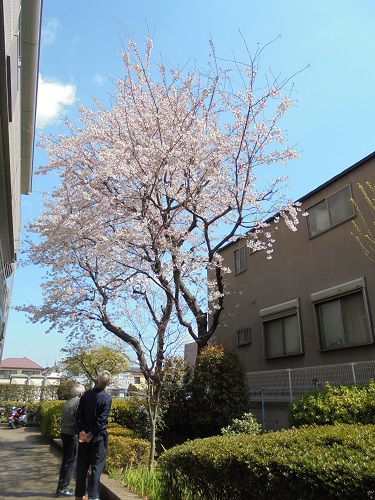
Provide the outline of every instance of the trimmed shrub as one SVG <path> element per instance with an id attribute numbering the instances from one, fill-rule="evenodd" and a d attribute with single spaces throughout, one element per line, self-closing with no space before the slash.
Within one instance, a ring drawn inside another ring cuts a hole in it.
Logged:
<path id="1" fill-rule="evenodd" d="M 329 425 L 339 423 L 350 423 L 375 424 L 375 384 L 373 381 L 367 385 L 349 385 L 333 386 L 327 383 L 324 389 L 316 389 L 311 392 L 304 395 L 297 401 L 290 405 L 289 419 L 290 425 L 298 427 L 304 425 Z"/>
<path id="2" fill-rule="evenodd" d="M 110 422 L 108 430 L 109 443 L 106 464 L 106 470 L 113 469 L 125 469 L 125 467 L 143 465 L 148 463 L 150 448 L 150 443 L 143 439 L 139 438 L 135 431 L 131 429 L 125 428 L 118 422 Z M 41 431 L 44 436 L 50 439 L 59 438 L 61 430 L 61 420 L 62 408 L 66 401 L 45 401 L 40 404 L 41 426 Z M 114 400 L 112 404 L 112 409 L 110 419 L 118 418 L 121 422 L 125 420 L 137 427 L 141 426 L 142 418 L 137 419 L 138 415 L 142 414 L 137 405 L 133 404 L 128 404 L 128 400 L 124 401 Z"/>
<path id="3" fill-rule="evenodd" d="M 52 439 L 58 438 L 60 436 L 61 428 L 61 420 L 62 408 L 66 401 L 45 401 L 41 403 L 41 433 L 46 437 Z"/>
<path id="4" fill-rule="evenodd" d="M 28 425 L 40 425 L 41 421 L 41 407 L 42 403 L 38 402 L 28 402 L 26 403 L 27 413 L 27 421 Z"/>
<path id="5" fill-rule="evenodd" d="M 110 418 L 111 421 L 134 431 L 139 436 L 146 439 L 149 435 L 149 428 L 148 417 L 144 398 L 128 398 L 119 400 L 115 398 L 112 403 Z"/>
<path id="6" fill-rule="evenodd" d="M 249 408 L 249 395 L 246 376 L 237 354 L 228 350 L 221 345 L 212 344 L 202 349 L 197 358 L 191 390 L 190 412 L 189 416 L 192 428 L 192 437 L 207 437 L 220 434 L 221 428 L 230 424 L 233 419 L 241 417 Z"/>
<path id="7" fill-rule="evenodd" d="M 262 430 L 262 426 L 257 422 L 255 417 L 250 413 L 246 413 L 239 419 L 233 419 L 232 423 L 228 426 L 221 429 L 221 435 L 236 434 L 247 434 L 254 435 L 259 434 Z"/>
<path id="8" fill-rule="evenodd" d="M 5 400 L 14 401 L 21 401 L 22 403 L 30 401 L 38 402 L 45 399 L 48 400 L 57 400 L 57 386 L 52 385 L 50 386 L 36 386 L 21 384 L 0 384 L 0 400 L 7 401 Z"/>
<path id="9" fill-rule="evenodd" d="M 110 428 L 109 431 L 109 435 L 108 452 L 106 462 L 106 471 L 113 469 L 120 469 L 122 470 L 130 466 L 134 467 L 147 464 L 149 458 L 150 448 L 150 443 L 145 440 L 133 437 L 127 437 L 114 434 Z"/>
<path id="10" fill-rule="evenodd" d="M 111 422 L 109 425 L 108 431 L 109 435 L 113 436 L 117 436 L 129 438 L 133 438 L 138 437 L 134 431 L 130 429 L 125 428 L 118 424 Z"/>
<path id="11" fill-rule="evenodd" d="M 144 405 L 130 399 L 128 400 L 113 400 L 111 409 L 109 426 L 111 430 L 109 430 L 112 434 L 125 437 L 143 437 L 147 432 L 147 416 L 145 413 Z M 58 438 L 60 434 L 61 424 L 61 418 L 62 408 L 66 401 L 44 401 L 39 404 L 40 410 L 40 416 L 41 430 L 42 434 L 49 438 Z"/>
<path id="12" fill-rule="evenodd" d="M 163 479 L 165 500 L 177 500 L 189 498 L 209 500 L 244 500 L 305 500 L 354 499 L 375 498 L 375 426 L 351 425 L 342 424 L 335 426 L 295 428 L 279 432 L 267 433 L 259 436 L 241 435 L 218 436 L 189 442 L 166 451 L 158 460 L 158 467 Z"/>
<path id="13" fill-rule="evenodd" d="M 157 433 L 159 444 L 162 443 L 163 448 L 169 448 L 177 444 L 181 444 L 192 437 L 191 424 L 190 407 L 192 374 L 193 370 L 183 358 L 176 357 L 166 360 L 164 368 L 162 392 L 160 398 L 159 418 L 157 424 Z"/>

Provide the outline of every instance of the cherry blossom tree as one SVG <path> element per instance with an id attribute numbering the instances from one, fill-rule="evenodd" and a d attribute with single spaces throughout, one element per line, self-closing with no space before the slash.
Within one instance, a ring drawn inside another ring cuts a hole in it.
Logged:
<path id="1" fill-rule="evenodd" d="M 267 218 L 276 213 L 293 231 L 297 228 L 299 207 L 284 197 L 282 189 L 287 178 L 281 174 L 269 179 L 267 173 L 269 166 L 279 167 L 300 155 L 288 145 L 279 122 L 292 105 L 290 79 L 261 72 L 261 48 L 245 62 L 219 60 L 212 44 L 210 62 L 205 71 L 170 69 L 162 63 L 151 65 L 152 40 L 148 38 L 144 57 L 132 39 L 124 56 L 124 76 L 115 81 L 115 93 L 110 110 L 94 100 L 95 109 L 80 108 L 80 126 L 66 121 L 67 133 L 58 137 L 43 137 L 43 145 L 48 155 L 48 164 L 39 169 L 42 174 L 54 172 L 61 182 L 46 199 L 43 214 L 29 225 L 29 231 L 39 239 L 29 241 L 28 258 L 30 263 L 46 266 L 43 303 L 23 306 L 32 321 L 49 321 L 51 330 L 69 331 L 71 336 L 93 336 L 98 328 L 103 328 L 132 346 L 148 384 L 149 417 L 154 441 L 157 412 L 163 381 L 163 363 L 169 352 L 189 335 L 201 348 L 206 345 L 217 327 L 225 300 L 225 276 L 232 271 L 223 266 L 219 251 L 229 243 L 241 237 L 252 250 L 262 250 L 271 258 L 274 239 L 268 228 Z"/>

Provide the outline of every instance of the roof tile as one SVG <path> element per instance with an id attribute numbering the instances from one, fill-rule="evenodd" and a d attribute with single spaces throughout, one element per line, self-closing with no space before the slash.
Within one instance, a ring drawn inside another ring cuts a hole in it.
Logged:
<path id="1" fill-rule="evenodd" d="M 1 361 L 1 367 L 2 369 L 6 368 L 11 369 L 11 368 L 18 369 L 26 369 L 39 370 L 43 370 L 43 367 L 34 362 L 28 358 L 27 357 L 24 357 L 20 358 L 7 358 Z"/>

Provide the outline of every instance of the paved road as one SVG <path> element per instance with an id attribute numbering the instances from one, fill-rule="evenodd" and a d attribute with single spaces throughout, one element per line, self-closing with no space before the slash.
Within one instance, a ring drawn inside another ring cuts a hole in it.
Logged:
<path id="1" fill-rule="evenodd" d="M 56 499 L 55 494 L 61 461 L 61 452 L 40 434 L 39 428 L 31 427 L 12 429 L 5 424 L 0 424 L 0 500 L 21 498 L 30 500 L 47 499 Z M 103 500 L 139 500 L 139 498 L 123 486 L 103 475 L 103 492 L 101 496 Z"/>

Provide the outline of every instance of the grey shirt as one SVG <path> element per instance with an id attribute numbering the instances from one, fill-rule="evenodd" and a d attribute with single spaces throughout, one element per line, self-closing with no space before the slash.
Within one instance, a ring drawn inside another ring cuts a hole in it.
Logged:
<path id="1" fill-rule="evenodd" d="M 61 427 L 61 433 L 64 434 L 74 435 L 78 435 L 78 431 L 75 422 L 75 416 L 80 399 L 77 395 L 76 397 L 72 398 L 65 403 L 62 410 Z"/>

